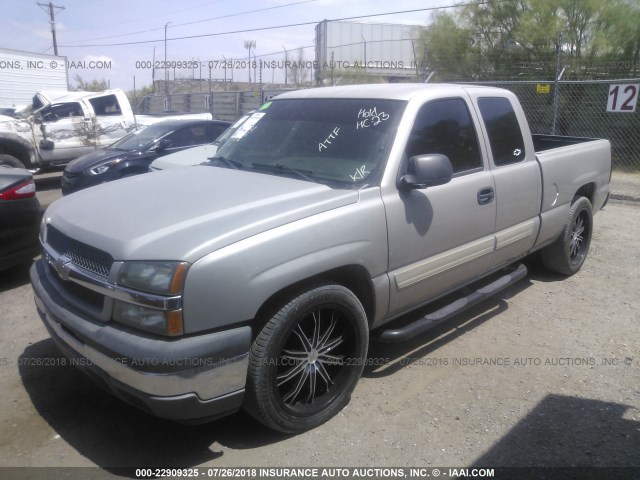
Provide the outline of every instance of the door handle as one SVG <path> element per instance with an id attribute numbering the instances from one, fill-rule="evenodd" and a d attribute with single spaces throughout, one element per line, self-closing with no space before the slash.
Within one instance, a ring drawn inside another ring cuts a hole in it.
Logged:
<path id="1" fill-rule="evenodd" d="M 483 205 L 488 204 L 492 202 L 495 196 L 493 187 L 484 187 L 479 190 L 477 194 L 478 204 Z"/>

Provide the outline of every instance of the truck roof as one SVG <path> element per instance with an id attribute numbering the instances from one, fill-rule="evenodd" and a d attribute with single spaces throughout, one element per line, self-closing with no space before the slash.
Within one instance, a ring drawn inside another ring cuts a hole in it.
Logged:
<path id="1" fill-rule="evenodd" d="M 423 95 L 426 91 L 439 96 L 462 95 L 468 88 L 480 88 L 495 91 L 494 87 L 475 86 L 455 84 L 398 83 L 400 84 L 373 84 L 324 87 L 288 92 L 277 96 L 278 99 L 309 98 L 370 98 L 400 100 L 409 100 L 417 94 Z"/>

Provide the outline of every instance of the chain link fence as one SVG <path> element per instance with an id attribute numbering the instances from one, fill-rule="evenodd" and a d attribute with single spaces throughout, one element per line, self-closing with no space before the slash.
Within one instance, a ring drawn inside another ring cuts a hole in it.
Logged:
<path id="1" fill-rule="evenodd" d="M 640 201 L 640 112 L 635 105 L 638 99 L 638 87 L 640 79 L 629 79 L 598 81 L 562 81 L 558 82 L 540 81 L 506 81 L 482 82 L 482 85 L 500 87 L 514 92 L 518 97 L 526 113 L 533 134 L 550 134 L 608 139 L 612 144 L 613 174 L 611 184 L 613 198 Z"/>
<path id="2" fill-rule="evenodd" d="M 517 95 L 525 111 L 532 133 L 609 139 L 612 146 L 613 172 L 611 186 L 613 197 L 640 202 L 640 105 L 634 108 L 638 99 L 640 78 L 599 81 L 490 81 L 478 82 L 483 85 L 499 87 L 512 91 Z M 259 104 L 286 90 L 272 89 L 250 91 L 220 92 L 185 94 L 175 94 L 167 96 L 147 96 L 138 104 L 137 113 L 159 113 L 171 111 L 198 113 L 211 112 L 215 118 L 233 121 L 242 115 L 258 108 Z M 628 89 L 631 84 L 635 89 Z"/>

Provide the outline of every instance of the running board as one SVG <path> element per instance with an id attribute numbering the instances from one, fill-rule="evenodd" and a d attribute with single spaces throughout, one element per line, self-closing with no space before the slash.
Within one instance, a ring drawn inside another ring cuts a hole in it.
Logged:
<path id="1" fill-rule="evenodd" d="M 376 339 L 381 342 L 390 343 L 399 343 L 410 339 L 438 325 L 485 300 L 517 282 L 527 275 L 527 269 L 525 265 L 519 264 L 515 270 L 503 276 L 486 286 L 477 290 L 466 297 L 461 298 L 450 304 L 407 325 L 397 329 L 390 329 L 382 331 Z"/>

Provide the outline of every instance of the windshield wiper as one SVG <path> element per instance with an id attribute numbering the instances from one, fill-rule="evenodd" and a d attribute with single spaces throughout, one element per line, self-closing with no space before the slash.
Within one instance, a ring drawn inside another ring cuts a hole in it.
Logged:
<path id="1" fill-rule="evenodd" d="M 212 157 L 209 157 L 207 162 L 204 163 L 206 164 L 216 160 L 224 163 L 228 166 L 235 169 L 241 169 L 245 166 L 243 164 L 237 161 L 229 159 L 225 157 L 221 156 L 216 156 Z"/>
<path id="2" fill-rule="evenodd" d="M 296 169 L 285 165 L 279 164 L 273 164 L 253 163 L 252 165 L 257 168 L 262 169 L 273 171 L 280 172 L 284 171 L 292 173 L 296 175 L 304 180 L 312 182 L 316 182 L 316 180 L 308 175 L 313 175 L 312 171 Z"/>

